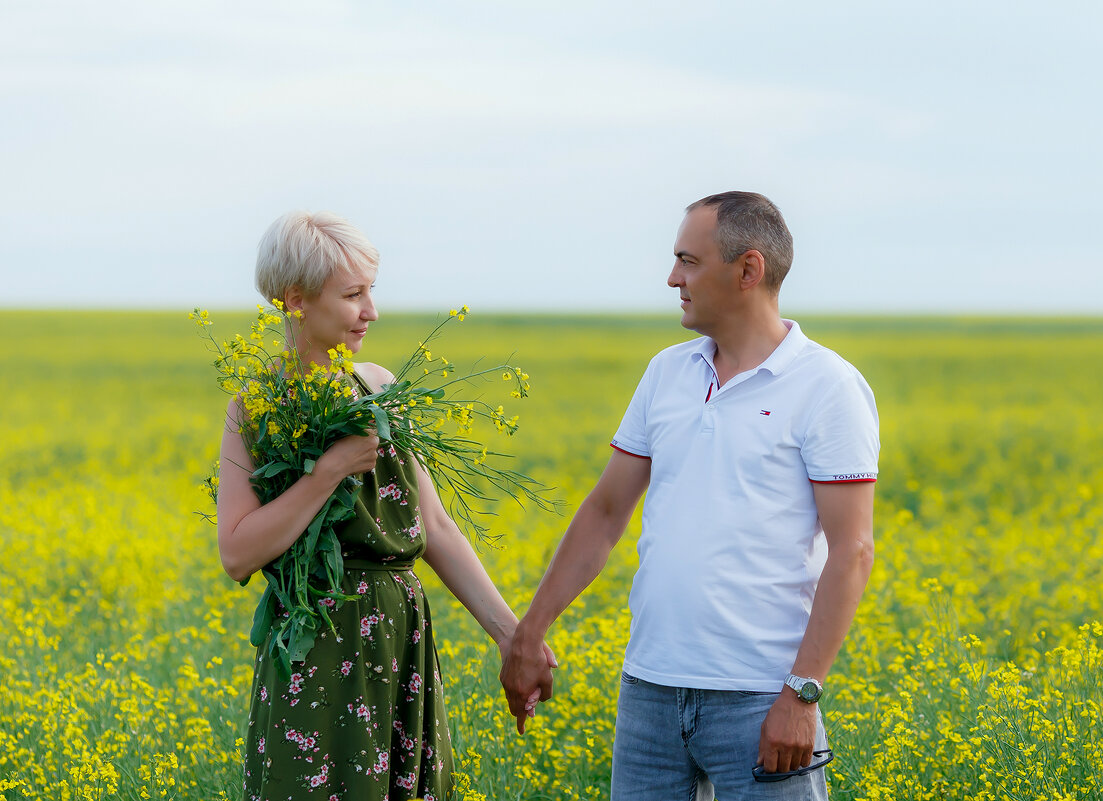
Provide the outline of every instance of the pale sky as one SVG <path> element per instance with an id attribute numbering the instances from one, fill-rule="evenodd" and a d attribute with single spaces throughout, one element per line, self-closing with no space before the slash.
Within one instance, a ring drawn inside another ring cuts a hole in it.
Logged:
<path id="1" fill-rule="evenodd" d="M 269 222 L 292 208 L 335 210 L 362 228 L 383 253 L 376 298 L 382 309 L 412 309 L 667 310 L 678 315 L 676 292 L 665 285 L 683 206 L 707 194 L 736 188 L 763 192 L 782 207 L 796 241 L 796 260 L 781 295 L 783 311 L 1103 313 L 1103 249 L 1097 241 L 1103 209 L 1103 5 L 1097 2 L 668 2 L 300 2 L 0 0 L 0 307 L 248 307 L 259 300 L 251 283 L 256 244 Z"/>

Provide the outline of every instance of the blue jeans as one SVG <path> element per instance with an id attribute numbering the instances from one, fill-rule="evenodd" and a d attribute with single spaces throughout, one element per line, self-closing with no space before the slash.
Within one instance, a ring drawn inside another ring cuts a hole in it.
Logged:
<path id="1" fill-rule="evenodd" d="M 778 694 L 770 693 L 689 689 L 657 685 L 622 673 L 613 753 L 611 801 L 710 801 L 718 795 L 721 801 L 744 799 L 791 799 L 795 801 L 827 801 L 826 778 L 822 769 L 774 783 L 755 783 L 751 772 L 757 762 L 761 724 Z M 816 750 L 828 748 L 821 718 L 817 723 Z"/>

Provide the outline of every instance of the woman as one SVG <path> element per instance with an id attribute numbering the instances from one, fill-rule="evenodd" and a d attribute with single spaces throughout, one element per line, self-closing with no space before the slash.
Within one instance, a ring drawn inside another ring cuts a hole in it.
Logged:
<path id="1" fill-rule="evenodd" d="M 451 785 L 452 753 L 427 601 L 411 565 L 420 555 L 502 649 L 507 645 L 517 622 L 467 541 L 446 512 L 423 465 L 373 435 L 348 437 L 335 442 L 306 474 L 279 497 L 262 506 L 249 482 L 253 460 L 240 432 L 242 410 L 236 398 L 229 403 L 221 447 L 221 475 L 218 499 L 218 543 L 224 569 L 235 580 L 245 579 L 288 549 L 347 475 L 364 477 L 355 517 L 337 530 L 344 557 L 343 591 L 358 598 L 331 612 L 338 635 L 322 630 L 303 664 L 293 663 L 290 682 L 280 679 L 265 642 L 257 651 L 245 756 L 245 799 L 368 799 L 445 801 Z M 378 269 L 379 253 L 355 226 L 331 213 L 292 212 L 273 222 L 260 243 L 256 272 L 256 285 L 266 300 L 280 299 L 292 316 L 294 343 L 303 364 L 329 365 L 327 351 L 341 344 L 358 353 L 370 323 L 379 318 L 370 293 Z M 354 388 L 365 393 L 393 381 L 394 376 L 378 364 L 355 364 Z"/>

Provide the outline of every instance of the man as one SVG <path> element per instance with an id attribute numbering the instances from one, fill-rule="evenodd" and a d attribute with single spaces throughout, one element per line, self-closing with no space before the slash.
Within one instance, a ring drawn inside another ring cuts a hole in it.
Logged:
<path id="1" fill-rule="evenodd" d="M 651 360 L 612 442 L 614 451 L 599 481 L 577 511 L 505 653 L 500 677 L 520 732 L 537 699 L 551 697 L 551 679 L 541 642 L 552 622 L 599 573 L 646 489 L 638 568 L 630 595 L 632 625 L 620 690 L 612 774 L 612 799 L 697 799 L 749 797 L 826 798 L 824 770 L 810 770 L 770 784 L 756 784 L 751 769 L 774 775 L 806 768 L 827 748 L 817 702 L 873 567 L 872 511 L 879 445 L 874 398 L 862 376 L 839 356 L 806 338 L 796 323 L 779 317 L 778 292 L 792 261 L 792 238 L 777 207 L 762 195 L 731 191 L 692 203 L 678 232 L 668 284 L 680 292 L 683 325 L 703 337 L 668 348 Z"/>

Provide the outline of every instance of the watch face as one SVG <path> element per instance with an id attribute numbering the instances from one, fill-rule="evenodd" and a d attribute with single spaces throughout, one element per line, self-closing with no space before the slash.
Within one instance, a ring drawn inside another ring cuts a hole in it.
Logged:
<path id="1" fill-rule="evenodd" d="M 814 683 L 809 681 L 804 683 L 800 689 L 799 694 L 802 699 L 810 702 L 816 700 L 819 695 L 819 688 Z"/>

